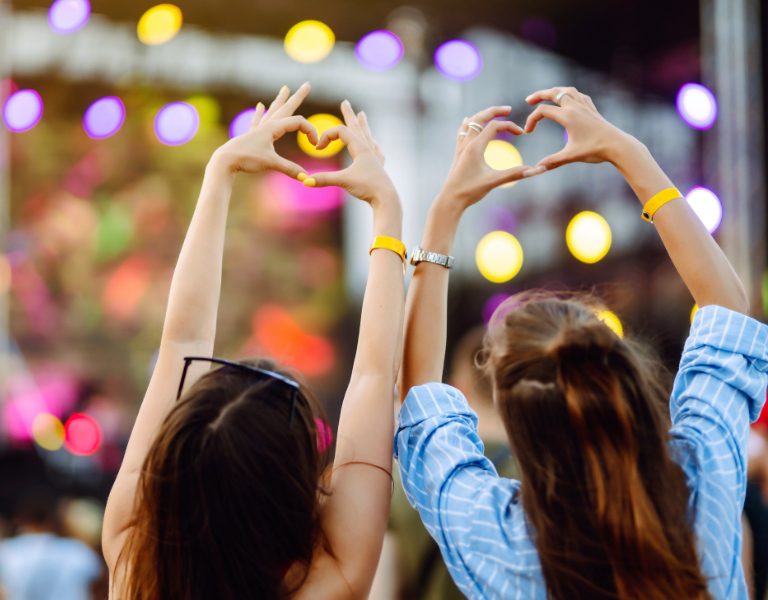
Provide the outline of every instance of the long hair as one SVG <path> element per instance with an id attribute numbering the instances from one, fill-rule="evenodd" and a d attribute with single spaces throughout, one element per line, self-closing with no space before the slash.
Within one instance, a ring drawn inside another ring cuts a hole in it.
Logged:
<path id="1" fill-rule="evenodd" d="M 578 300 L 535 294 L 514 298 L 497 312 L 489 328 L 481 361 L 492 378 L 497 405 L 521 471 L 521 500 L 533 534 L 549 596 L 555 599 L 632 599 L 655 600 L 709 598 L 687 512 L 689 493 L 682 469 L 670 457 L 667 446 L 669 424 L 667 398 L 660 366 L 647 358 L 640 348 L 620 338 L 595 316 L 595 310 Z"/>
<path id="2" fill-rule="evenodd" d="M 318 406 L 302 384 L 292 420 L 290 394 L 272 380 L 254 381 L 253 375 L 241 369 L 225 366 L 209 372 L 193 385 L 166 418 L 143 464 L 129 535 L 118 561 L 118 597 L 135 600 L 194 599 L 287 598 L 304 580 L 287 589 L 283 581 L 288 568 L 300 565 L 304 579 L 316 545 L 322 542 L 319 521 L 319 499 L 324 492 L 321 482 L 328 456 L 318 446 L 316 418 L 320 415 Z M 275 366 L 265 360 L 251 365 L 275 371 Z"/>

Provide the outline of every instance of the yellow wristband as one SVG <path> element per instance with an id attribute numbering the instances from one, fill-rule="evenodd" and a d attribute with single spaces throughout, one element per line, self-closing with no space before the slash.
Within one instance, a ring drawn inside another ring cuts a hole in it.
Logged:
<path id="1" fill-rule="evenodd" d="M 644 204 L 643 211 L 641 215 L 644 220 L 652 223 L 655 213 L 664 205 L 673 200 L 684 197 L 677 188 L 673 187 L 662 190 L 656 194 Z"/>
<path id="2" fill-rule="evenodd" d="M 389 236 L 381 235 L 375 237 L 369 249 L 369 255 L 376 249 L 386 249 L 398 254 L 405 265 L 407 257 L 406 248 L 405 244 L 399 240 Z"/>

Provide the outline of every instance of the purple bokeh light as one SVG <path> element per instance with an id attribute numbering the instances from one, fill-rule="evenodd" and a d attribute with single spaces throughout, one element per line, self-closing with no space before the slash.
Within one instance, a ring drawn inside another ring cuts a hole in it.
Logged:
<path id="1" fill-rule="evenodd" d="M 163 144 L 174 146 L 185 144 L 195 137 L 199 127 L 200 121 L 199 115 L 194 106 L 185 102 L 174 102 L 163 107 L 157 114 L 154 125 L 156 135 Z"/>
<path id="2" fill-rule="evenodd" d="M 557 42 L 557 30 L 550 20 L 539 17 L 531 17 L 524 20 L 520 29 L 521 36 L 525 39 L 541 46 L 552 48 L 556 46 Z"/>
<path id="3" fill-rule="evenodd" d="M 722 203 L 716 194 L 711 190 L 704 187 L 695 187 L 686 194 L 686 200 L 696 214 L 710 233 L 714 233 L 719 227 L 722 221 L 723 213 Z"/>
<path id="4" fill-rule="evenodd" d="M 464 40 L 451 40 L 438 47 L 435 53 L 434 59 L 437 69 L 448 78 L 460 81 L 465 81 L 473 79 L 482 71 L 483 65 L 481 54 L 476 46 Z"/>
<path id="5" fill-rule="evenodd" d="M 507 300 L 511 297 L 510 294 L 504 293 L 498 293 L 491 296 L 485 303 L 482 310 L 482 316 L 483 320 L 486 325 L 490 323 L 491 319 L 498 308 Z"/>
<path id="6" fill-rule="evenodd" d="M 100 139 L 107 138 L 115 134 L 120 130 L 124 123 L 126 114 L 125 107 L 121 99 L 114 96 L 107 96 L 96 101 L 86 110 L 83 121 L 84 128 L 88 136 L 94 139 Z"/>
<path id="7" fill-rule="evenodd" d="M 714 95 L 709 89 L 702 85 L 697 83 L 687 83 L 681 87 L 677 95 L 676 103 L 678 112 L 683 120 L 690 126 L 697 129 L 705 130 L 712 127 L 717 117 L 718 109 L 717 101 Z"/>
<path id="8" fill-rule="evenodd" d="M 61 34 L 69 34 L 77 31 L 83 27 L 88 21 L 91 13 L 91 8 L 89 0 L 55 0 L 49 9 L 48 16 L 49 25 L 52 31 Z"/>
<path id="9" fill-rule="evenodd" d="M 42 99 L 40 95 L 37 91 L 30 89 L 20 90 L 10 95 L 3 106 L 3 120 L 6 126 L 10 131 L 17 132 L 25 132 L 35 127 L 39 122 L 42 117 L 44 108 Z"/>
<path id="10" fill-rule="evenodd" d="M 368 69 L 376 71 L 383 71 L 393 68 L 402 60 L 404 53 L 404 47 L 398 36 L 388 30 L 379 30 L 367 33 L 357 44 L 355 50 L 356 57 L 362 66 Z"/>
<path id="11" fill-rule="evenodd" d="M 229 131 L 230 139 L 246 133 L 249 129 L 256 110 L 255 108 L 250 108 L 241 112 L 235 116 L 230 125 Z"/>

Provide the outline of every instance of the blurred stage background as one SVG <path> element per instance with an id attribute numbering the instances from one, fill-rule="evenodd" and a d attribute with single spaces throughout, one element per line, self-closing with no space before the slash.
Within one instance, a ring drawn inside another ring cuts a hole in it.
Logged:
<path id="1" fill-rule="evenodd" d="M 647 144 L 724 247 L 748 285 L 756 318 L 766 317 L 765 108 L 764 89 L 766 11 L 759 0 L 625 0 L 414 1 L 407 5 L 385 0 L 188 1 L 153 7 L 152 2 L 0 0 L 0 291 L 0 534 L 10 526 L 13 512 L 26 491 L 43 487 L 75 513 L 80 535 L 97 544 L 99 512 L 115 472 L 157 348 L 171 273 L 210 153 L 245 124 L 256 101 L 269 101 L 282 84 L 313 83 L 313 93 L 301 112 L 325 128 L 337 118 L 342 98 L 367 112 L 405 206 L 407 246 L 416 245 L 427 208 L 449 166 L 457 128 L 463 117 L 491 104 L 512 104 L 514 120 L 522 123 L 530 110 L 522 99 L 537 88 L 572 84 L 593 96 L 600 111 Z M 451 290 L 449 338 L 454 339 L 484 320 L 504 297 L 527 287 L 595 290 L 604 298 L 616 327 L 652 343 L 674 369 L 694 305 L 627 186 L 611 166 L 573 166 L 493 193 L 469 214 L 460 231 Z M 231 208 L 216 353 L 230 358 L 266 353 L 304 372 L 335 416 L 352 362 L 370 232 L 368 208 L 335 189 L 310 190 L 280 175 L 239 178 Z M 532 164 L 564 144 L 564 130 L 545 122 L 533 137 L 494 141 L 486 156 L 493 165 Z M 340 147 L 320 154 L 289 135 L 278 149 L 310 171 L 341 167 L 347 159 Z"/>

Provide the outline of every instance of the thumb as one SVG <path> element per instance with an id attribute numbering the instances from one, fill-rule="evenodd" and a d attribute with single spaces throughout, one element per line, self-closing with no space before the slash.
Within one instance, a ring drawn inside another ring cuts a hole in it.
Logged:
<path id="1" fill-rule="evenodd" d="M 508 183 L 518 181 L 527 177 L 531 177 L 543 173 L 546 169 L 541 166 L 535 167 L 535 168 L 524 165 L 496 172 L 495 174 L 493 185 L 496 187 Z"/>
<path id="2" fill-rule="evenodd" d="M 306 172 L 304 168 L 297 164 L 279 155 L 275 154 L 270 161 L 269 167 L 273 170 L 283 173 L 295 179 L 301 174 Z"/>
<path id="3" fill-rule="evenodd" d="M 543 158 L 538 162 L 537 166 L 544 167 L 548 170 L 552 170 L 569 163 L 574 162 L 575 159 L 567 147 L 559 151 Z"/>
<path id="4" fill-rule="evenodd" d="M 340 171 L 322 172 L 313 173 L 309 178 L 304 180 L 304 185 L 308 187 L 324 187 L 333 186 L 344 187 L 348 184 L 349 168 Z"/>

